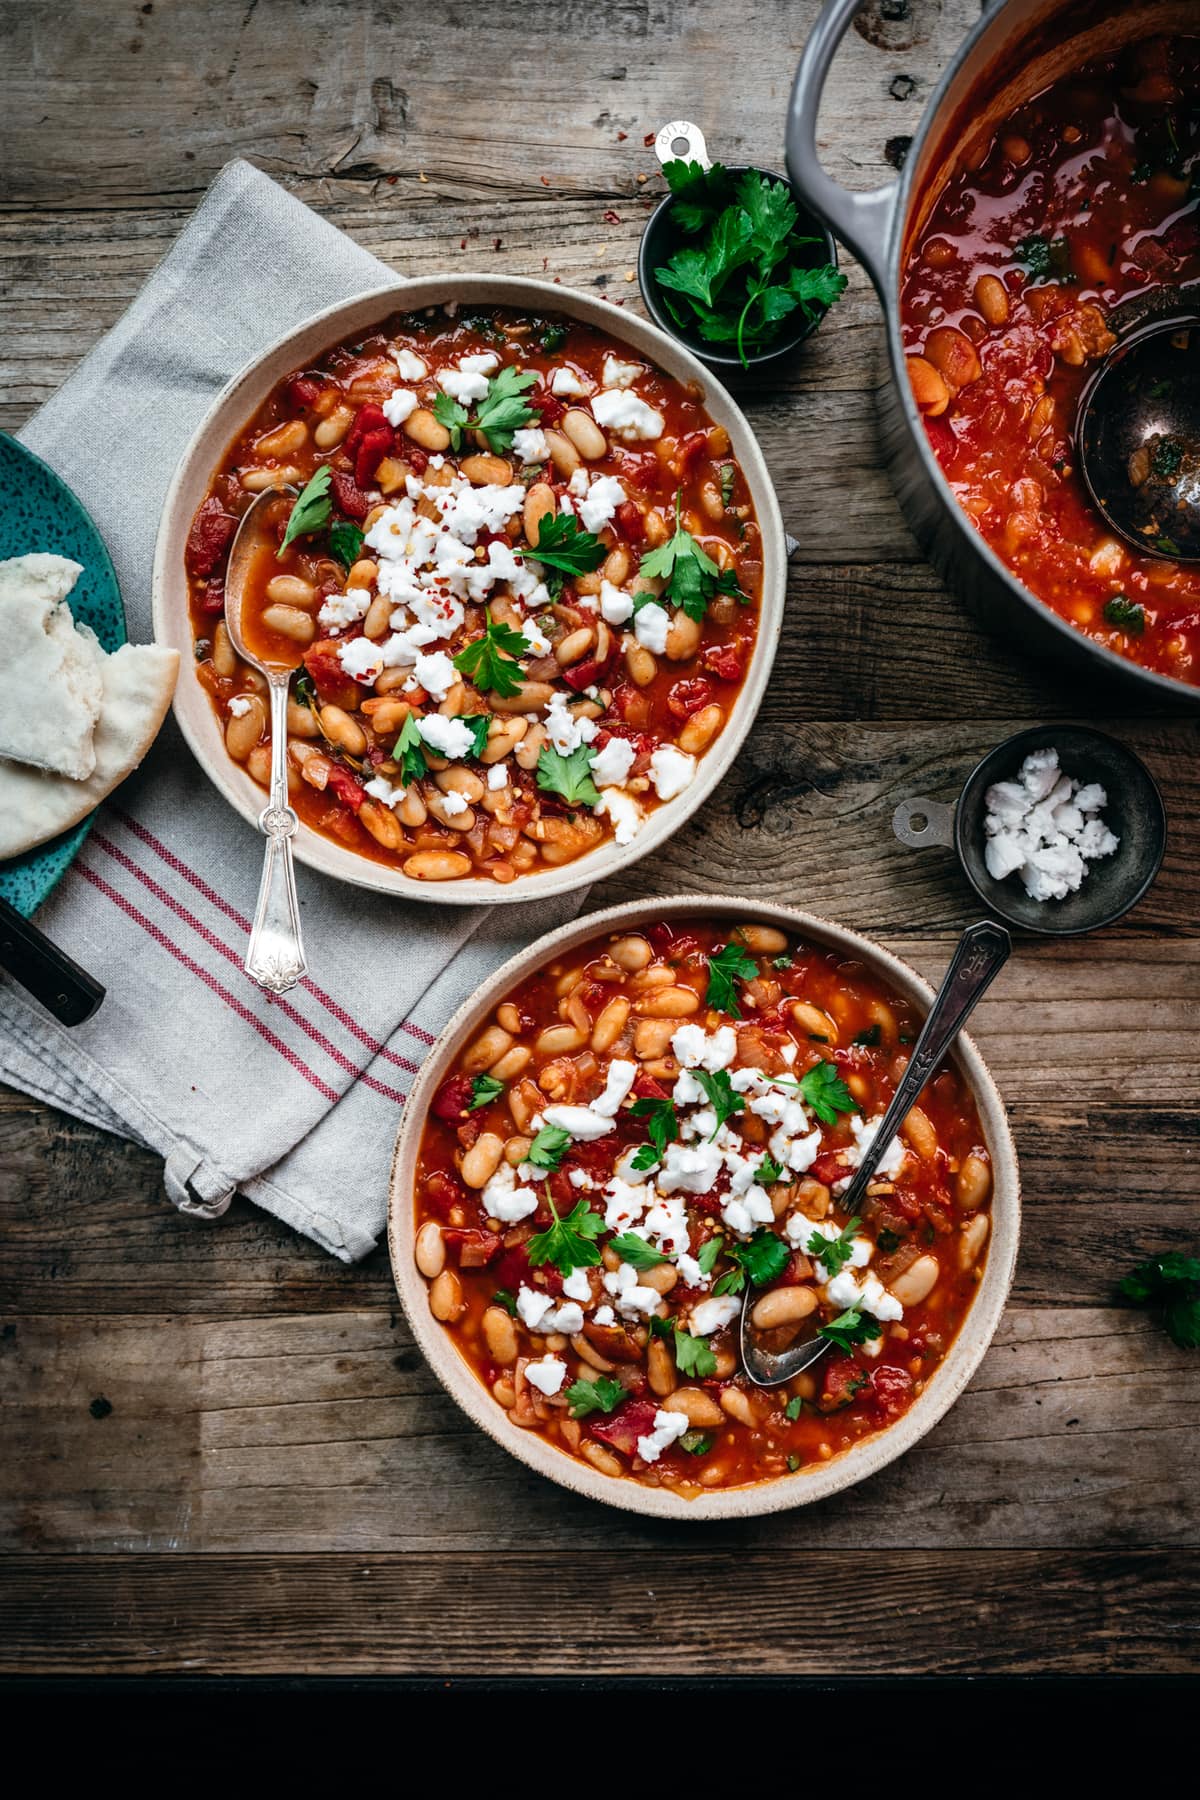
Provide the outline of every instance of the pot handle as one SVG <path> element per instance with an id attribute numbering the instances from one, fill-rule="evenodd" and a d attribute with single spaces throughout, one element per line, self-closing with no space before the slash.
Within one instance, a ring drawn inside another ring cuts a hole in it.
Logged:
<path id="1" fill-rule="evenodd" d="M 826 0 L 805 44 L 792 87 L 786 131 L 786 159 L 789 178 L 802 197 L 824 219 L 864 266 L 885 303 L 887 240 L 896 203 L 895 184 L 865 192 L 848 191 L 831 179 L 821 165 L 816 148 L 816 129 L 821 96 L 835 53 L 862 0 Z"/>

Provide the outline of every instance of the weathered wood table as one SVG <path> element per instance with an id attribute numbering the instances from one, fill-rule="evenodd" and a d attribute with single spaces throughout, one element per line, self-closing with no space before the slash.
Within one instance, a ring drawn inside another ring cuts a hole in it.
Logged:
<path id="1" fill-rule="evenodd" d="M 786 634 L 761 719 L 714 809 L 600 898 L 728 885 L 795 901 L 871 932 L 934 977 L 975 904 L 947 858 L 902 851 L 889 831 L 893 806 L 914 791 L 948 795 L 975 758 L 1013 728 L 1059 716 L 1107 722 L 1142 754 L 1164 787 L 1172 824 L 1166 865 L 1151 895 L 1120 927 L 1079 943 L 1026 942 L 978 1016 L 978 1037 L 1009 1102 L 1023 1165 L 1026 1226 L 1014 1297 L 995 1344 L 965 1397 L 914 1454 L 836 1502 L 733 1528 L 664 1528 L 574 1500 L 510 1460 L 461 1416 L 427 1371 L 399 1313 L 384 1253 L 346 1269 L 240 1202 L 216 1229 L 185 1220 L 164 1199 L 156 1159 L 11 1093 L 0 1098 L 3 1251 L 0 1668 L 26 1672 L 617 1673 L 1181 1672 L 1198 1666 L 1196 1430 L 1200 1359 L 1175 1349 L 1146 1316 L 1113 1305 L 1113 1280 L 1142 1253 L 1197 1244 L 1197 792 L 1194 723 L 1040 667 L 982 636 L 921 560 L 879 466 L 872 391 L 884 377 L 880 315 L 865 278 L 852 267 L 850 291 L 810 349 L 746 396 L 800 551 L 792 569 Z M 443 8 L 406 0 L 29 2 L 0 15 L 1 424 L 17 427 L 127 305 L 226 159 L 245 154 L 403 273 L 474 269 L 545 273 L 639 306 L 632 270 L 644 212 L 660 185 L 646 140 L 668 118 L 693 116 L 727 159 L 780 165 L 786 93 L 815 0 L 566 0 L 547 16 L 513 0 Z M 829 168 L 851 186 L 885 180 L 978 0 L 873 0 L 837 63 L 821 129 Z"/>

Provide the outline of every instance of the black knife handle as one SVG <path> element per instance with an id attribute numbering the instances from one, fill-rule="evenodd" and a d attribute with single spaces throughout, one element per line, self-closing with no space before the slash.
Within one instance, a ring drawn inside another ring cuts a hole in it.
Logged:
<path id="1" fill-rule="evenodd" d="M 23 917 L 6 901 L 0 898 L 0 966 L 67 1027 L 78 1026 L 93 1016 L 105 997 L 105 988 Z"/>

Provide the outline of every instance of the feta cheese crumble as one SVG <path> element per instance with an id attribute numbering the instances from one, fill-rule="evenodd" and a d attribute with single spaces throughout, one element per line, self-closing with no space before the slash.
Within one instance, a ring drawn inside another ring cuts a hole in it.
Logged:
<path id="1" fill-rule="evenodd" d="M 985 863 L 991 877 L 1000 882 L 1017 873 L 1029 897 L 1037 901 L 1063 899 L 1080 889 L 1091 862 L 1114 854 L 1120 841 L 1099 816 L 1108 799 L 1100 784 L 1082 784 L 1060 772 L 1058 751 L 1049 747 L 1028 754 L 1016 779 L 993 784 L 985 794 Z"/>
<path id="2" fill-rule="evenodd" d="M 658 1410 L 655 1415 L 654 1427 L 651 1434 L 637 1437 L 638 1455 L 647 1463 L 657 1462 L 664 1451 L 688 1430 L 688 1420 L 684 1414 Z"/>
<path id="3" fill-rule="evenodd" d="M 603 428 L 628 441 L 648 441 L 660 438 L 666 426 L 662 415 L 631 392 L 621 389 L 607 389 L 595 395 L 592 401 L 592 413 L 597 423 Z"/>
<path id="4" fill-rule="evenodd" d="M 559 1358 L 552 1355 L 547 1355 L 539 1361 L 527 1363 L 524 1371 L 526 1379 L 544 1395 L 549 1397 L 559 1393 L 568 1372 L 565 1363 Z"/>
<path id="5" fill-rule="evenodd" d="M 249 696 L 239 695 L 229 701 L 229 713 L 234 717 L 243 717 L 251 711 L 251 702 Z"/>

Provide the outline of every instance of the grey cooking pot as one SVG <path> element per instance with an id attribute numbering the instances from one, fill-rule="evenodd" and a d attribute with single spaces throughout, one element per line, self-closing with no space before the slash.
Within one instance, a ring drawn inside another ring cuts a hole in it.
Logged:
<path id="1" fill-rule="evenodd" d="M 885 315 L 891 380 L 880 392 L 882 445 L 901 509 L 937 571 L 987 624 L 1015 638 L 1023 648 L 1107 673 L 1178 703 L 1200 704 L 1200 688 L 1134 665 L 1075 630 L 1032 595 L 984 541 L 958 505 L 932 452 L 907 380 L 899 316 L 900 283 L 907 251 L 954 168 L 963 146 L 987 135 L 1019 104 L 1080 64 L 1156 32 L 1196 32 L 1200 15 L 1196 0 L 1002 0 L 980 19 L 949 64 L 920 121 L 898 183 L 860 194 L 842 189 L 819 164 L 815 134 L 822 93 L 836 50 L 861 0 L 826 0 L 804 48 L 790 99 L 786 147 L 787 168 L 794 187 L 864 265 L 879 295 Z"/>

